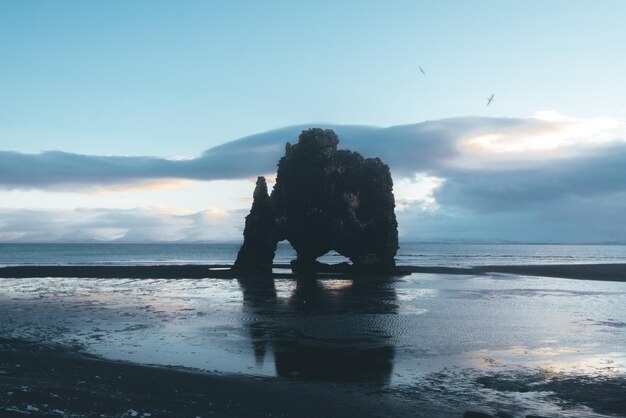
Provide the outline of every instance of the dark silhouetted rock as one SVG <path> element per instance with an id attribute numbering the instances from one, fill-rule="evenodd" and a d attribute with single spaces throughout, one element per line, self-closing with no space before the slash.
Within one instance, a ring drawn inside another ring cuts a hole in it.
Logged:
<path id="1" fill-rule="evenodd" d="M 276 242 L 287 239 L 297 252 L 297 259 L 292 264 L 294 270 L 319 270 L 316 258 L 332 250 L 350 259 L 355 267 L 364 270 L 387 270 L 395 266 L 394 258 L 398 248 L 397 222 L 394 211 L 393 183 L 388 166 L 377 158 L 365 158 L 355 152 L 337 149 L 339 140 L 333 131 L 314 128 L 302 132 L 296 145 L 286 144 L 285 156 L 279 160 L 276 184 L 268 200 L 264 180 L 262 186 L 266 192 L 260 192 L 258 182 L 252 209 L 246 220 L 243 245 L 238 256 L 236 267 L 256 267 L 266 269 L 273 256 Z"/>
<path id="2" fill-rule="evenodd" d="M 277 242 L 274 236 L 275 230 L 275 223 L 267 188 L 266 179 L 263 177 L 258 177 L 253 196 L 253 203 L 250 213 L 246 218 L 244 233 L 244 243 L 240 249 L 235 264 L 235 268 L 252 270 L 271 271 L 274 256 L 276 250 Z"/>

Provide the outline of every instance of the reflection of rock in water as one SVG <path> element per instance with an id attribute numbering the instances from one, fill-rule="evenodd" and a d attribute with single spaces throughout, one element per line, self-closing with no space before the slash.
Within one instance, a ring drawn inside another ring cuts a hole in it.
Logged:
<path id="1" fill-rule="evenodd" d="M 312 277 L 298 279 L 296 289 L 288 299 L 279 299 L 272 279 L 245 278 L 239 280 L 244 295 L 244 312 L 252 318 L 248 325 L 257 363 L 261 364 L 268 350 L 273 350 L 277 374 L 281 376 L 298 376 L 306 378 L 336 381 L 361 381 L 385 383 L 390 378 L 393 368 L 394 348 L 384 330 L 384 314 L 397 314 L 395 291 L 387 280 L 352 281 L 348 280 L 317 280 Z"/>
<path id="2" fill-rule="evenodd" d="M 349 382 L 372 381 L 386 382 L 391 374 L 393 367 L 394 350 L 392 346 L 386 346 L 378 348 L 353 348 L 349 346 L 339 346 L 317 347 L 313 345 L 288 340 L 280 342 L 275 354 L 276 368 L 278 376 L 299 376 L 314 379 Z"/>
<path id="3" fill-rule="evenodd" d="M 244 308 L 244 312 L 254 317 L 261 315 L 276 304 L 277 298 L 273 279 L 270 276 L 259 278 L 241 278 L 238 280 L 240 285 L 243 290 Z M 263 322 L 253 320 L 247 323 L 249 328 L 257 365 L 262 365 L 267 349 L 267 345 L 271 338 L 267 325 Z"/>

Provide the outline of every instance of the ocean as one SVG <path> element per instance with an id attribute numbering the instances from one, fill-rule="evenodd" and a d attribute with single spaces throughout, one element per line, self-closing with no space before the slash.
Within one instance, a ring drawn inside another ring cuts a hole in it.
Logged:
<path id="1" fill-rule="evenodd" d="M 102 265 L 111 264 L 229 264 L 234 262 L 241 243 L 145 244 L 119 244 L 115 243 L 77 244 L 6 244 L 0 244 L 0 265 L 21 265 L 90 264 Z M 626 263 L 626 245 L 552 245 L 530 244 L 449 244 L 401 243 L 396 259 L 398 265 L 466 267 L 482 265 L 572 264 Z M 275 263 L 286 263 L 295 258 L 295 252 L 289 244 L 281 243 L 278 247 L 275 259 Z M 337 263 L 349 260 L 336 253 L 332 252 L 318 259 L 323 262 Z"/>

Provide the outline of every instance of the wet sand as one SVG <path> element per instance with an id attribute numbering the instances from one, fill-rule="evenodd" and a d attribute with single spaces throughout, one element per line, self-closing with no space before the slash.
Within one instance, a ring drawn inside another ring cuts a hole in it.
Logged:
<path id="1" fill-rule="evenodd" d="M 626 294 L 622 282 L 624 265 L 498 266 L 504 275 L 490 275 L 492 265 L 471 269 L 444 269 L 464 276 L 439 274 L 443 268 L 420 268 L 434 272 L 398 278 L 363 278 L 345 274 L 298 277 L 281 265 L 274 275 L 235 277 L 228 265 L 108 266 L 25 266 L 0 269 L 4 273 L 17 271 L 34 280 L 5 278 L 0 295 L 0 416 L 236 416 L 365 416 L 460 417 L 469 409 L 500 417 L 524 418 L 529 415 L 552 417 L 591 417 L 626 416 L 623 341 L 626 322 L 621 309 Z M 611 276 L 613 282 L 590 282 L 519 276 L 517 269 L 581 279 Z"/>
<path id="2" fill-rule="evenodd" d="M 353 417 L 459 417 L 463 416 L 490 417 L 543 417 L 538 415 L 529 415 L 513 406 L 507 410 L 499 409 L 497 403 L 476 415 L 471 415 L 464 401 L 467 395 L 438 384 L 438 374 L 426 378 L 421 385 L 401 387 L 393 390 L 354 384 L 343 384 L 279 378 L 265 378 L 240 375 L 202 373 L 191 369 L 143 365 L 102 359 L 59 346 L 47 346 L 19 340 L 0 339 L 0 415 L 5 417 L 44 416 L 156 417 Z M 591 378 L 587 376 L 546 374 L 537 372 L 483 374 L 472 378 L 475 386 L 491 389 L 495 393 L 547 393 L 557 404 L 587 410 L 589 417 L 599 414 L 626 416 L 626 378 L 620 376 Z M 456 397 L 458 401 L 455 405 L 437 403 L 433 394 Z M 582 415 L 575 413 L 571 415 L 546 415 L 576 417 Z"/>
<path id="3" fill-rule="evenodd" d="M 177 368 L 140 365 L 106 360 L 56 346 L 45 346 L 18 340 L 0 339 L 0 415 L 6 417 L 30 415 L 41 416 L 141 416 L 206 417 L 212 416 L 231 417 L 374 417 L 457 416 L 452 411 L 437 410 L 433 405 L 388 394 L 376 389 L 369 390 L 365 387 L 356 388 L 352 385 L 236 375 L 203 373 Z"/>
<path id="4" fill-rule="evenodd" d="M 0 267 L 0 278 L 55 277 L 123 278 L 201 278 L 210 277 L 227 279 L 240 277 L 246 273 L 231 270 L 232 265 L 207 265 L 188 264 L 184 265 L 29 265 Z M 400 276 L 416 273 L 460 275 L 482 275 L 490 273 L 497 273 L 585 280 L 592 280 L 626 282 L 626 264 L 553 264 L 549 265 L 494 265 L 478 266 L 467 268 L 458 267 L 400 266 L 388 272 L 389 276 Z M 349 275 L 353 276 L 364 272 L 352 271 L 348 265 L 326 265 L 321 272 Z M 274 268 L 286 272 L 268 274 L 269 277 L 278 278 L 298 277 L 296 274 L 285 271 L 291 269 L 289 265 L 276 264 Z"/>

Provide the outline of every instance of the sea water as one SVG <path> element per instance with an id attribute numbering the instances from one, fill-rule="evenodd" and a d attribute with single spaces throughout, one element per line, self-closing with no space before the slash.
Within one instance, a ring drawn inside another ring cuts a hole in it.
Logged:
<path id="1" fill-rule="evenodd" d="M 229 264 L 234 262 L 241 243 L 141 244 L 99 243 L 95 244 L 0 244 L 0 265 L 105 264 Z M 447 244 L 401 243 L 396 257 L 397 265 L 468 267 L 477 265 L 576 264 L 626 263 L 626 245 L 549 245 L 527 244 Z M 295 252 L 288 243 L 278 244 L 275 263 L 286 263 L 295 258 Z M 337 263 L 349 260 L 335 252 L 331 252 L 318 260 L 329 263 Z"/>

